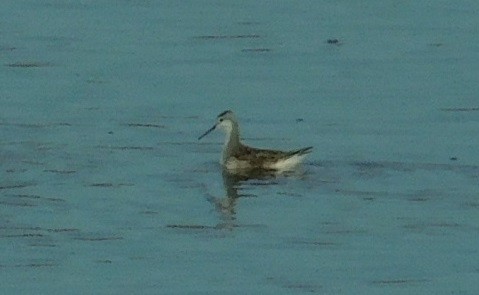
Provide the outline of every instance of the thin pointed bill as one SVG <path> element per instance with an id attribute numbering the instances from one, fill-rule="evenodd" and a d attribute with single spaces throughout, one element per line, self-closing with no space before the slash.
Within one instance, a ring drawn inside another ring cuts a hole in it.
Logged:
<path id="1" fill-rule="evenodd" d="M 216 125 L 215 125 L 212 127 L 199 137 L 198 140 L 200 140 L 216 128 Z"/>

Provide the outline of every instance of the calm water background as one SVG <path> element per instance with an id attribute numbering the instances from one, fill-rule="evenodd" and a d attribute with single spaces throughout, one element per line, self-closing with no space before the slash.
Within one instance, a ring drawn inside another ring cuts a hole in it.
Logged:
<path id="1" fill-rule="evenodd" d="M 6 1 L 2 2 L 0 12 L 0 283 L 3 294 L 260 294 L 318 293 L 323 294 L 479 294 L 479 152 L 479 78 L 479 2 L 475 1 L 115 1 Z M 270 179 L 240 179 L 223 175 L 218 162 L 223 136 L 216 132 L 198 143 L 195 138 L 212 125 L 216 114 L 232 108 L 240 119 L 243 137 L 250 145 L 288 149 L 311 145 L 316 148 L 302 169 L 293 175 Z"/>

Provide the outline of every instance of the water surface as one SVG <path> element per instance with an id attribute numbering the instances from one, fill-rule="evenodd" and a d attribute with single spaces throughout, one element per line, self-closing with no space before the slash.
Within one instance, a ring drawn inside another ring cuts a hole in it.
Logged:
<path id="1" fill-rule="evenodd" d="M 221 1 L 103 1 L 5 1 L 0 12 L 0 76 L 1 86 L 0 140 L 0 282 L 5 293 L 38 294 L 90 293 L 99 294 L 203 294 L 280 294 L 303 293 L 336 294 L 478 294 L 478 241 L 479 219 L 478 180 L 479 176 L 477 78 L 479 71 L 476 1 L 426 3 L 302 1 L 225 2 Z M 239 116 L 243 138 L 252 146 L 292 149 L 311 145 L 315 148 L 303 167 L 291 175 L 261 178 L 236 177 L 223 173 L 218 163 L 223 136 L 215 132 L 200 142 L 195 139 L 213 124 L 216 114 L 232 108 Z"/>

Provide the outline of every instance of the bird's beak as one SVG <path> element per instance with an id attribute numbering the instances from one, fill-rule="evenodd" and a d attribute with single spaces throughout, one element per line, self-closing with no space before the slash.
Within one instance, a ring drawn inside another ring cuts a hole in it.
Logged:
<path id="1" fill-rule="evenodd" d="M 216 124 L 208 130 L 198 138 L 198 140 L 202 139 L 204 137 L 216 128 L 217 125 Z"/>

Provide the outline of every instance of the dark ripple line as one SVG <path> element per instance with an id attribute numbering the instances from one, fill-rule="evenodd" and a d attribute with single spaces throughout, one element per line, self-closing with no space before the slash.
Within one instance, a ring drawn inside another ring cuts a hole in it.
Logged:
<path id="1" fill-rule="evenodd" d="M 247 34 L 243 35 L 206 35 L 194 37 L 197 39 L 211 40 L 226 39 L 254 39 L 261 38 L 261 36 L 256 34 Z"/>

